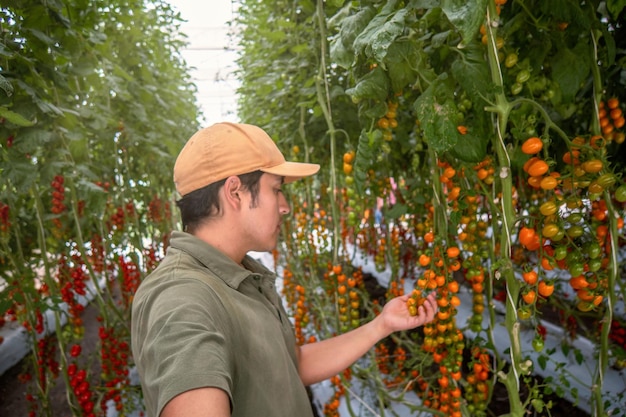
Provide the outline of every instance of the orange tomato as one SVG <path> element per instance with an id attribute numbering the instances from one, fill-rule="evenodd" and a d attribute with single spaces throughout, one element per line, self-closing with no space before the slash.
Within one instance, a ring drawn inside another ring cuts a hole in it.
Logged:
<path id="1" fill-rule="evenodd" d="M 522 274 L 523 279 L 526 283 L 530 285 L 535 285 L 537 282 L 538 278 L 538 274 L 535 270 L 531 270 L 529 271 L 524 271 Z"/>
<path id="2" fill-rule="evenodd" d="M 522 152 L 529 155 L 533 155 L 536 154 L 541 151 L 543 147 L 543 143 L 541 139 L 537 137 L 531 137 L 526 140 L 522 145 Z"/>
<path id="3" fill-rule="evenodd" d="M 534 177 L 541 176 L 548 172 L 549 168 L 548 164 L 543 160 L 539 159 L 538 159 L 528 166 L 528 173 L 529 175 Z"/>
<path id="4" fill-rule="evenodd" d="M 536 298 L 536 293 L 534 290 L 530 290 L 524 293 L 523 293 L 522 297 L 525 303 L 529 304 L 533 304 L 535 302 Z"/>
<path id="5" fill-rule="evenodd" d="M 539 282 L 538 289 L 539 294 L 544 297 L 549 297 L 554 291 L 555 287 L 553 283 L 542 280 L 542 281 Z"/>
<path id="6" fill-rule="evenodd" d="M 446 252 L 448 257 L 450 258 L 454 258 L 458 257 L 460 253 L 460 249 L 457 247 L 452 246 L 452 247 L 447 248 Z"/>
<path id="7" fill-rule="evenodd" d="M 584 275 L 580 275 L 575 277 L 570 278 L 569 283 L 571 287 L 575 290 L 578 290 L 586 288 L 590 285 L 589 284 Z"/>
<path id="8" fill-rule="evenodd" d="M 587 173 L 597 173 L 601 171 L 603 167 L 603 163 L 601 160 L 597 159 L 594 159 L 583 162 L 582 165 L 583 170 Z"/>

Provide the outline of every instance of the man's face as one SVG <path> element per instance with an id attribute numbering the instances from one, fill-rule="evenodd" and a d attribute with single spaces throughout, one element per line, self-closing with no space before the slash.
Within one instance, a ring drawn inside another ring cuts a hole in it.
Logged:
<path id="1" fill-rule="evenodd" d="M 259 191 L 256 203 L 252 201 L 251 195 L 249 191 L 242 193 L 243 204 L 242 205 L 243 214 L 241 218 L 244 223 L 243 228 L 247 240 L 250 246 L 250 250 L 259 251 L 270 251 L 274 249 L 277 243 L 283 216 L 289 213 L 290 209 L 282 190 L 283 178 L 272 174 L 264 173 L 259 180 Z"/>

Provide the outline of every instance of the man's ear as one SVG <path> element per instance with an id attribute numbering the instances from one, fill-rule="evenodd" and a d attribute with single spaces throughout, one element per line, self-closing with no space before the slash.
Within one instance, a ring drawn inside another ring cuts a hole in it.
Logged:
<path id="1" fill-rule="evenodd" d="M 234 208 L 239 207 L 241 200 L 242 183 L 238 176 L 231 176 L 226 179 L 222 190 L 224 198 L 227 205 Z"/>

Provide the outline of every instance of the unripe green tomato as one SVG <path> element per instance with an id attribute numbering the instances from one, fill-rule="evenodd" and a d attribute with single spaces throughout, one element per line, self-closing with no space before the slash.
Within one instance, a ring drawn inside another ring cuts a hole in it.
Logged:
<path id="1" fill-rule="evenodd" d="M 542 338 L 540 337 L 535 337 L 532 342 L 533 349 L 537 352 L 541 352 L 544 348 L 544 342 Z"/>
<path id="2" fill-rule="evenodd" d="M 617 201 L 621 203 L 626 202 L 626 184 L 622 184 L 616 189 L 615 194 L 614 196 Z"/>
<path id="3" fill-rule="evenodd" d="M 576 277 L 583 274 L 584 272 L 584 264 L 581 262 L 575 262 L 577 263 L 568 264 L 568 269 L 571 275 L 571 276 Z"/>
<path id="4" fill-rule="evenodd" d="M 606 173 L 597 178 L 596 181 L 600 186 L 604 189 L 610 188 L 616 182 L 616 178 L 614 174 L 610 173 Z"/>
<path id="5" fill-rule="evenodd" d="M 583 227 L 580 225 L 573 225 L 568 229 L 567 230 L 567 235 L 571 238 L 575 238 L 579 237 L 583 235 L 584 231 Z"/>
<path id="6" fill-rule="evenodd" d="M 579 223 L 582 219 L 582 214 L 577 212 L 569 215 L 566 219 L 569 223 L 573 225 Z"/>
<path id="7" fill-rule="evenodd" d="M 505 67 L 507 68 L 511 68 L 517 64 L 518 60 L 518 55 L 515 53 L 510 53 L 506 56 L 505 63 Z"/>
<path id="8" fill-rule="evenodd" d="M 558 246 L 555 248 L 554 257 L 557 261 L 564 260 L 567 255 L 568 251 L 566 246 L 564 245 L 560 245 L 562 246 Z"/>
<path id="9" fill-rule="evenodd" d="M 585 250 L 589 257 L 593 259 L 598 258 L 602 252 L 602 248 L 598 242 L 591 242 L 585 245 Z"/>
<path id="10" fill-rule="evenodd" d="M 527 320 L 531 318 L 532 314 L 531 310 L 529 308 L 525 307 L 522 307 L 518 309 L 517 313 L 520 320 Z"/>
<path id="11" fill-rule="evenodd" d="M 596 272 L 600 270 L 602 265 L 602 263 L 601 259 L 597 258 L 595 259 L 590 259 L 588 262 L 588 268 L 590 272 Z"/>
<path id="12" fill-rule="evenodd" d="M 511 87 L 511 93 L 514 95 L 516 95 L 520 93 L 523 87 L 521 83 L 515 82 Z"/>
<path id="13" fill-rule="evenodd" d="M 531 75 L 529 70 L 527 69 L 523 69 L 517 74 L 516 78 L 516 82 L 520 84 L 522 84 L 529 80 L 530 76 Z"/>
<path id="14" fill-rule="evenodd" d="M 550 239 L 553 240 L 551 241 L 558 242 L 563 239 L 565 235 L 565 230 L 564 232 L 563 228 L 559 228 L 558 232 Z"/>

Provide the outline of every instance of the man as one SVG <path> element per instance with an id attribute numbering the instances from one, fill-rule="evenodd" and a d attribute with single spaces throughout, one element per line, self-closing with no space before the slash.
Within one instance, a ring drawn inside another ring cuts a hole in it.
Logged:
<path id="1" fill-rule="evenodd" d="M 220 123 L 201 130 L 191 137 L 178 156 L 174 169 L 174 181 L 181 198 L 178 203 L 185 232 L 173 232 L 166 256 L 154 272 L 143 280 L 134 298 L 132 313 L 132 348 L 142 385 L 147 413 L 150 417 L 201 416 L 309 417 L 313 415 L 305 386 L 321 381 L 337 374 L 349 366 L 379 341 L 393 332 L 422 325 L 433 319 L 436 309 L 434 296 L 429 296 L 416 317 L 409 314 L 404 296 L 390 300 L 374 320 L 352 331 L 321 342 L 297 346 L 291 324 L 275 288 L 275 275 L 246 254 L 251 251 L 269 251 L 275 248 L 279 236 L 282 217 L 291 210 L 282 191 L 283 184 L 315 174 L 320 165 L 287 162 L 270 137 L 261 128 L 244 124 Z"/>

